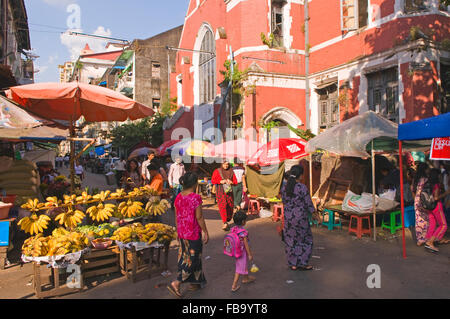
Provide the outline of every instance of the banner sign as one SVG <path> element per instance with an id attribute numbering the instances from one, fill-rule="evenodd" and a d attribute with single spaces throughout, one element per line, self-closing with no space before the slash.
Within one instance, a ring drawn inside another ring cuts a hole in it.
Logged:
<path id="1" fill-rule="evenodd" d="M 432 142 L 430 155 L 430 159 L 435 160 L 450 160 L 450 137 L 445 137 L 441 138 L 433 138 Z"/>

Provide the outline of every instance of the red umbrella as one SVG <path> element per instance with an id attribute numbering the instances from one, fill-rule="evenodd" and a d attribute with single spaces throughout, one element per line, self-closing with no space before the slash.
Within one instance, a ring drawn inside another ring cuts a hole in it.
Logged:
<path id="1" fill-rule="evenodd" d="M 181 141 L 179 140 L 169 140 L 160 145 L 157 149 L 157 151 L 160 156 L 168 154 L 167 149 L 168 148 L 173 145 Z"/>
<path id="2" fill-rule="evenodd" d="M 76 82 L 71 82 L 67 83 L 39 83 L 12 87 L 6 91 L 6 96 L 38 115 L 47 118 L 59 120 L 76 121 L 82 116 L 89 122 L 116 121 L 124 121 L 128 119 L 134 120 L 150 116 L 155 113 L 152 109 L 129 98 L 115 91 L 103 87 Z"/>
<path id="3" fill-rule="evenodd" d="M 277 164 L 289 159 L 298 159 L 309 154 L 305 152 L 306 141 L 301 139 L 291 138 L 282 138 L 271 141 L 260 148 L 258 150 L 248 161 L 247 164 L 252 165 L 258 164 L 261 166 L 265 166 Z"/>
<path id="4" fill-rule="evenodd" d="M 70 121 L 71 150 L 71 167 L 72 191 L 74 182 L 74 162 L 75 158 L 74 147 L 74 142 L 75 132 L 73 123 L 82 116 L 89 122 L 116 121 L 124 121 L 128 119 L 135 120 L 153 115 L 154 111 L 150 108 L 112 90 L 98 86 L 74 82 L 67 83 L 39 83 L 12 87 L 6 91 L 7 97 L 22 105 L 25 109 L 45 119 L 60 120 Z"/>

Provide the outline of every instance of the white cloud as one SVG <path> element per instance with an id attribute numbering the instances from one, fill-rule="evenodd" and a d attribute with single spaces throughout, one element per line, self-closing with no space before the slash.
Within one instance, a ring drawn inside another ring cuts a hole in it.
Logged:
<path id="1" fill-rule="evenodd" d="M 92 51 L 97 52 L 101 52 L 105 51 L 107 40 L 99 39 L 86 36 L 78 35 L 70 35 L 67 33 L 63 33 L 60 37 L 62 44 L 66 46 L 69 51 L 72 61 L 75 61 L 79 56 L 81 51 L 85 46 L 87 42 Z M 99 26 L 93 33 L 95 35 L 110 37 L 112 33 L 110 29 L 106 29 L 102 26 Z M 76 30 L 69 30 L 74 32 L 85 33 L 80 28 Z"/>
<path id="2" fill-rule="evenodd" d="M 48 60 L 48 64 L 53 64 L 58 58 L 58 54 L 54 55 L 49 56 Z"/>

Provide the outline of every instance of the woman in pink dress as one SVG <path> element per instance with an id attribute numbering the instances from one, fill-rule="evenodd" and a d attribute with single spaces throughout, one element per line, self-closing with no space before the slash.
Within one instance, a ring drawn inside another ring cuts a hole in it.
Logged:
<path id="1" fill-rule="evenodd" d="M 189 290 L 194 291 L 200 289 L 207 283 L 202 268 L 202 252 L 203 244 L 207 243 L 209 239 L 208 232 L 202 211 L 202 199 L 195 191 L 197 187 L 198 177 L 195 173 L 188 172 L 181 177 L 179 181 L 183 188 L 182 192 L 176 198 L 174 204 L 175 208 L 177 232 L 180 246 L 178 257 L 178 275 L 176 280 L 171 282 L 167 287 L 170 292 L 177 297 L 181 297 L 180 287 L 181 283 L 190 283 Z"/>

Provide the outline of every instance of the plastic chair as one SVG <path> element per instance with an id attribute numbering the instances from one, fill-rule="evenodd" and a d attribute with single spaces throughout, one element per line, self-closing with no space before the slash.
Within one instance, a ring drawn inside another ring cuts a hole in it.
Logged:
<path id="1" fill-rule="evenodd" d="M 323 216 L 324 218 L 325 217 L 327 213 L 329 218 L 327 222 L 323 221 L 326 220 L 323 218 L 322 222 L 321 224 L 328 227 L 328 230 L 332 230 L 335 228 L 340 227 L 342 230 L 342 225 L 340 217 L 338 214 L 328 209 L 324 209 Z M 336 217 L 338 218 L 338 222 L 336 224 L 335 220 L 335 216 Z"/>
<path id="2" fill-rule="evenodd" d="M 349 234 L 354 232 L 357 236 L 357 238 L 361 239 L 363 234 L 367 234 L 371 235 L 372 234 L 370 224 L 370 216 L 365 216 L 351 215 L 349 226 Z M 363 228 L 363 220 L 367 220 L 368 224 L 368 228 Z M 356 221 L 356 228 L 352 226 L 354 218 Z"/>
<path id="3" fill-rule="evenodd" d="M 382 230 L 384 228 L 389 229 L 391 234 L 394 234 L 397 230 L 402 228 L 401 215 L 401 211 L 390 212 L 389 223 L 387 223 L 385 222 L 385 218 L 386 216 L 384 214 L 381 226 Z"/>
<path id="4" fill-rule="evenodd" d="M 281 219 L 284 213 L 284 207 L 282 203 L 278 203 L 273 206 L 273 213 L 272 218 L 274 222 L 276 222 Z"/>

